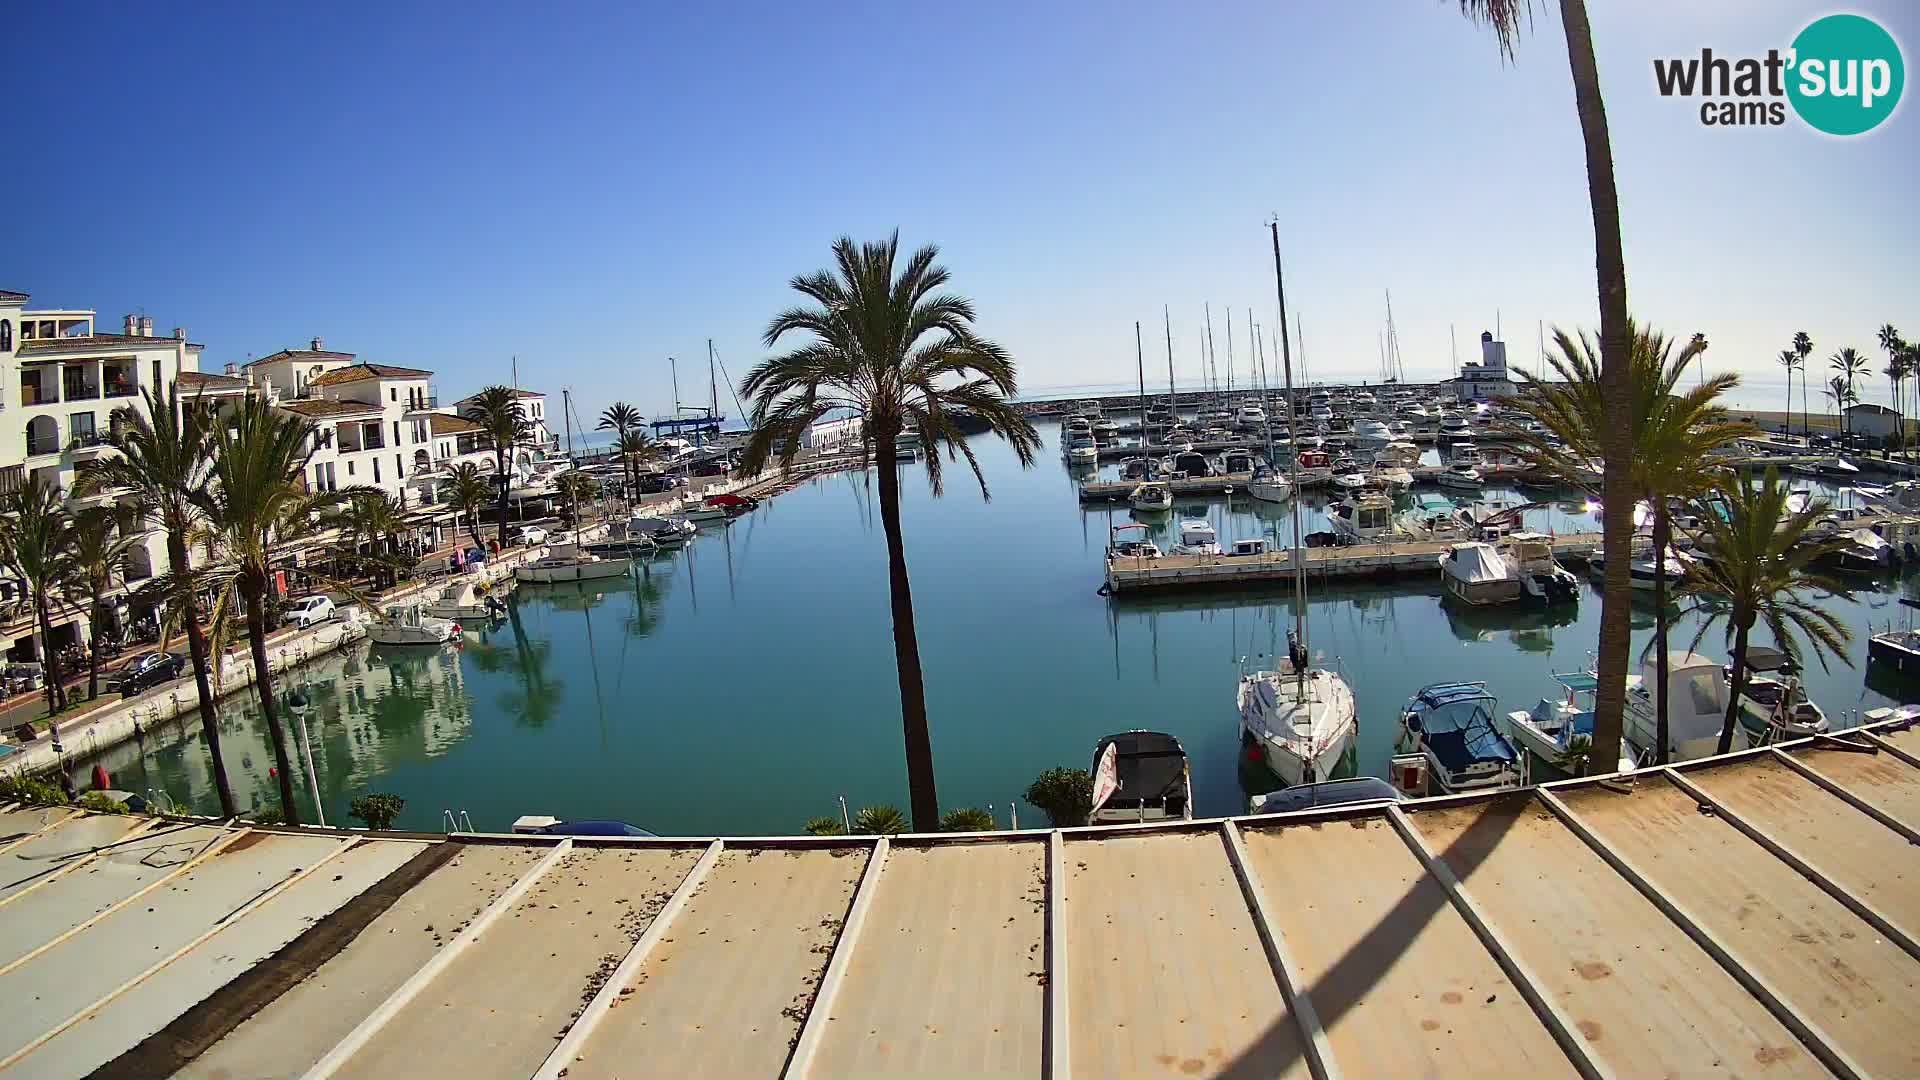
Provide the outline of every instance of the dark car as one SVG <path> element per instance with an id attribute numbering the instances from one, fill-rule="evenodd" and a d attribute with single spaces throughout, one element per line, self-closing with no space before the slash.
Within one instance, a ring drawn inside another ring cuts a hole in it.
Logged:
<path id="1" fill-rule="evenodd" d="M 185 665 L 184 659 L 172 653 L 154 652 L 137 658 L 122 669 L 117 678 L 117 683 L 110 684 L 109 689 L 118 691 L 128 697 L 180 677 Z"/>

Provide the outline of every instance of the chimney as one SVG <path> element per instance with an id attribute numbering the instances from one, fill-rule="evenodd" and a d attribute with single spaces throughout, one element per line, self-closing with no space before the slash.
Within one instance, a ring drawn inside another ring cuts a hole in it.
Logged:
<path id="1" fill-rule="evenodd" d="M 224 374 L 229 377 L 237 377 L 238 371 L 238 365 L 234 362 L 227 362 L 224 367 Z"/>
<path id="2" fill-rule="evenodd" d="M 172 337 L 177 340 L 185 340 L 186 336 L 184 327 L 175 326 L 172 331 Z"/>
<path id="3" fill-rule="evenodd" d="M 311 339 L 311 351 L 315 352 L 319 352 L 323 351 L 323 338 L 316 336 Z"/>
<path id="4" fill-rule="evenodd" d="M 146 337 L 153 337 L 154 320 L 149 316 L 142 315 L 140 319 L 140 327 L 139 336 Z"/>
<path id="5" fill-rule="evenodd" d="M 137 336 L 138 332 L 138 316 L 131 314 L 127 314 L 124 318 L 124 336 Z"/>
<path id="6" fill-rule="evenodd" d="M 1483 332 L 1481 341 L 1484 365 L 1490 368 L 1504 368 L 1506 364 L 1505 342 L 1495 340 L 1490 332 Z"/>

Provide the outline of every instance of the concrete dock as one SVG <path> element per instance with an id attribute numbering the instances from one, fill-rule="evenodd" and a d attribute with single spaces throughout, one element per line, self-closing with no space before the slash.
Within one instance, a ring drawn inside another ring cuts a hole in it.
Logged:
<path id="1" fill-rule="evenodd" d="M 1106 588 L 1110 593 L 1287 583 L 1291 579 L 1293 564 L 1290 549 L 1254 556 L 1165 555 L 1158 558 L 1124 557 L 1107 559 Z M 1380 544 L 1303 549 L 1303 562 L 1309 578 L 1357 578 L 1439 574 L 1439 559 L 1456 540 L 1414 540 Z M 1601 534 L 1596 532 L 1555 537 L 1553 543 L 1556 558 L 1585 561 L 1601 548 Z"/>

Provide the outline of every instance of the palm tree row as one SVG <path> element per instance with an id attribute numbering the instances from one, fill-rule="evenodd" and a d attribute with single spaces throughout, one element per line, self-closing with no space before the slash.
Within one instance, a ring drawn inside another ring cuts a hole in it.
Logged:
<path id="1" fill-rule="evenodd" d="M 129 541 L 120 535 L 117 521 L 104 510 L 88 510 L 77 516 L 68 513 L 61 492 L 34 479 L 0 501 L 0 563 L 20 581 L 33 611 L 35 625 L 46 647 L 42 649 L 48 712 L 57 724 L 57 714 L 67 705 L 66 677 L 57 651 L 51 647 L 54 614 L 57 605 L 84 607 L 96 634 L 103 622 L 104 598 L 120 577 Z M 98 694 L 98 648 L 89 649 L 89 700 Z"/>
<path id="2" fill-rule="evenodd" d="M 629 493 L 635 492 L 638 484 L 640 461 L 653 451 L 652 443 L 644 431 L 644 416 L 635 408 L 626 402 L 617 402 L 603 411 L 596 429 L 613 431 L 615 435 L 615 449 L 620 458 Z"/>

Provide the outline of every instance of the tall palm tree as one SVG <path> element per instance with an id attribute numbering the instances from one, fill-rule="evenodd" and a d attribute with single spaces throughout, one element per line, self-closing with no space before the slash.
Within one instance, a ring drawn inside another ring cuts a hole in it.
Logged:
<path id="1" fill-rule="evenodd" d="M 105 623 L 106 595 L 124 581 L 126 556 L 138 540 L 122 534 L 118 519 L 110 508 L 96 507 L 84 510 L 75 516 L 70 538 L 76 596 L 85 598 L 93 640 L 88 652 L 88 700 L 98 697 L 101 626 Z"/>
<path id="2" fill-rule="evenodd" d="M 142 517 L 155 518 L 167 536 L 169 620 L 183 625 L 194 668 L 202 729 L 224 817 L 239 813 L 225 769 L 209 673 L 209 654 L 205 630 L 200 626 L 195 569 L 190 560 L 189 537 L 203 516 L 193 497 L 207 486 L 212 470 L 212 422 L 208 412 L 186 399 L 175 382 L 161 396 L 142 388 L 145 410 L 124 406 L 115 411 L 108 441 L 119 453 L 80 463 L 75 489 L 82 494 L 125 488 L 120 503 Z"/>
<path id="3" fill-rule="evenodd" d="M 624 461 L 631 462 L 633 488 L 629 488 L 630 498 L 636 494 L 641 462 L 653 456 L 657 449 L 653 441 L 644 430 L 636 429 L 620 437 L 616 445 Z"/>
<path id="4" fill-rule="evenodd" d="M 1717 748 L 1722 755 L 1730 750 L 1740 700 L 1745 688 L 1745 661 L 1751 629 L 1763 623 L 1778 647 L 1799 665 L 1802 657 L 1796 634 L 1804 636 L 1824 670 L 1829 653 L 1851 666 L 1844 647 L 1853 635 L 1845 624 L 1808 598 L 1815 592 L 1844 593 L 1846 587 L 1818 572 L 1814 564 L 1845 542 L 1839 537 L 1816 539 L 1810 530 L 1830 508 L 1826 500 L 1816 497 L 1797 513 L 1789 508 L 1790 491 L 1771 466 L 1757 487 L 1745 482 L 1726 484 L 1724 514 L 1704 513 L 1701 538 L 1713 551 L 1683 587 L 1683 593 L 1707 601 L 1700 605 L 1707 616 L 1695 637 L 1695 646 L 1714 625 L 1722 623 L 1731 646 L 1733 677 L 1730 700 Z"/>
<path id="5" fill-rule="evenodd" d="M 371 574 L 384 588 L 396 581 L 404 563 L 396 538 L 413 527 L 401 501 L 383 489 L 359 485 L 336 493 L 340 497 L 323 521 L 326 525 L 340 530 L 352 553 L 348 560 L 362 571 Z"/>
<path id="6" fill-rule="evenodd" d="M 1594 234 L 1600 336 L 1602 405 L 1607 421 L 1600 433 L 1598 450 L 1603 463 L 1603 543 L 1612 551 L 1626 551 L 1632 536 L 1631 419 L 1628 402 L 1631 396 L 1630 352 L 1632 342 L 1618 192 L 1610 144 L 1610 135 L 1594 51 L 1591 28 L 1584 0 L 1558 0 L 1577 114 L 1582 134 Z M 1631 585 L 1627 561 L 1611 558 L 1605 565 L 1598 647 L 1594 750 L 1602 761 L 1618 760 L 1605 754 L 1618 749 L 1623 723 L 1628 657 L 1631 646 Z M 1531 25 L 1531 0 L 1460 0 L 1460 11 L 1473 22 L 1491 28 L 1503 58 L 1511 60 L 1523 21 Z"/>
<path id="7" fill-rule="evenodd" d="M 308 493 L 304 473 L 312 451 L 313 423 L 270 406 L 264 399 L 248 397 L 231 424 L 216 425 L 213 483 L 196 498 L 221 555 L 208 578 L 221 596 L 229 585 L 243 605 L 245 630 L 253 663 L 255 685 L 273 745 L 282 811 L 287 824 L 299 824 L 300 817 L 294 794 L 291 764 L 267 653 L 266 600 L 274 561 L 285 553 L 319 538 L 321 517 L 344 497 L 339 493 Z"/>
<path id="8" fill-rule="evenodd" d="M 54 725 L 65 702 L 64 678 L 53 642 L 52 605 L 72 586 L 77 570 L 72 551 L 73 520 L 65 509 L 61 492 L 31 477 L 20 489 L 0 497 L 0 563 L 19 581 L 31 604 L 40 636 L 49 715 Z"/>
<path id="9" fill-rule="evenodd" d="M 1880 328 L 1877 335 L 1879 347 L 1888 355 L 1888 366 L 1883 372 L 1893 385 L 1893 405 L 1896 415 L 1896 431 L 1903 450 L 1906 440 L 1902 387 L 1911 372 L 1907 346 L 1899 332 L 1890 322 Z"/>
<path id="10" fill-rule="evenodd" d="M 446 479 L 442 482 L 443 498 L 467 518 L 471 535 L 476 545 L 482 544 L 479 527 L 479 514 L 493 497 L 492 486 L 474 463 L 463 461 L 455 464 Z"/>
<path id="11" fill-rule="evenodd" d="M 1855 395 L 1846 378 L 1836 374 L 1829 381 L 1823 391 L 1823 395 L 1834 407 L 1834 411 L 1843 426 L 1847 407 L 1853 402 Z"/>
<path id="12" fill-rule="evenodd" d="M 628 403 L 618 401 L 602 412 L 596 429 L 614 431 L 616 438 L 616 447 L 621 454 L 624 477 L 631 487 L 636 478 L 636 464 L 626 457 L 623 445 L 628 435 L 638 430 L 644 420 L 640 412 Z"/>
<path id="13" fill-rule="evenodd" d="M 887 544 L 893 629 L 912 814 L 916 831 L 938 831 L 939 811 L 914 610 L 901 533 L 896 441 L 907 430 L 919 434 L 934 494 L 944 491 L 940 450 L 966 459 L 984 497 L 990 493 L 977 459 L 954 422 L 954 410 L 967 410 L 1011 444 L 1023 467 L 1030 467 L 1040 440 L 1032 425 L 1010 400 L 1016 391 L 1015 362 L 1004 348 L 974 333 L 974 304 L 960 295 L 940 291 L 951 279 L 931 244 L 915 251 L 897 271 L 898 232 L 882 242 L 859 245 L 843 236 L 832 247 L 837 269 L 796 277 L 789 284 L 812 303 L 776 314 L 762 339 L 769 348 L 791 332 L 808 336 L 804 345 L 755 365 L 741 389 L 752 401 L 752 429 L 742 469 L 757 473 L 777 453 L 784 469 L 792 464 L 808 427 L 834 410 L 845 410 L 863 419 L 865 446 L 876 462 L 882 522 Z"/>
<path id="14" fill-rule="evenodd" d="M 1787 408 L 1785 413 L 1784 432 L 1791 437 L 1791 406 L 1794 372 L 1802 367 L 1802 359 L 1798 353 L 1792 349 L 1785 349 L 1779 353 L 1777 362 L 1786 370 L 1787 394 Z"/>
<path id="15" fill-rule="evenodd" d="M 510 482 L 509 464 L 515 447 L 532 437 L 532 424 L 527 418 L 515 389 L 495 384 L 484 389 L 474 398 L 465 415 L 481 427 L 495 447 L 499 514 L 498 539 L 503 548 L 506 544 Z"/>
<path id="16" fill-rule="evenodd" d="M 1670 501 L 1701 496 L 1718 480 L 1709 455 L 1757 431 L 1751 424 L 1730 420 L 1716 400 L 1740 383 L 1737 375 L 1723 372 L 1682 391 L 1678 385 L 1687 367 L 1702 358 L 1709 343 L 1697 333 L 1675 355 L 1671 343 L 1659 332 L 1635 326 L 1630 354 L 1632 379 L 1631 416 L 1633 498 L 1649 505 L 1655 556 L 1656 679 L 1664 687 L 1668 668 L 1667 553 L 1673 543 Z M 1531 463 L 1578 487 L 1590 471 L 1585 464 L 1597 451 L 1606 414 L 1597 345 L 1587 336 L 1575 339 L 1557 329 L 1554 340 L 1560 355 L 1547 356 L 1557 381 L 1541 381 L 1521 373 L 1528 390 L 1514 403 L 1520 413 L 1538 422 L 1561 446 L 1512 424 L 1512 432 Z M 1663 694 L 1656 708 L 1656 759 L 1664 764 L 1668 749 L 1668 702 Z M 1604 762 L 1618 761 L 1617 748 L 1614 756 L 1595 758 Z"/>
<path id="17" fill-rule="evenodd" d="M 1808 388 L 1806 380 L 1809 360 L 1814 347 L 1811 337 L 1804 331 L 1797 331 L 1794 336 L 1792 346 L 1800 361 L 1799 368 L 1801 376 L 1803 427 L 1802 435 L 1810 437 L 1810 419 L 1808 401 Z"/>
<path id="18" fill-rule="evenodd" d="M 1844 380 L 1846 391 L 1841 406 L 1841 424 L 1843 434 L 1851 435 L 1850 420 L 1845 411 L 1848 402 L 1857 402 L 1856 378 L 1869 372 L 1870 361 L 1852 346 L 1840 348 L 1829 360 L 1830 369 L 1837 373 L 1837 378 Z"/>

